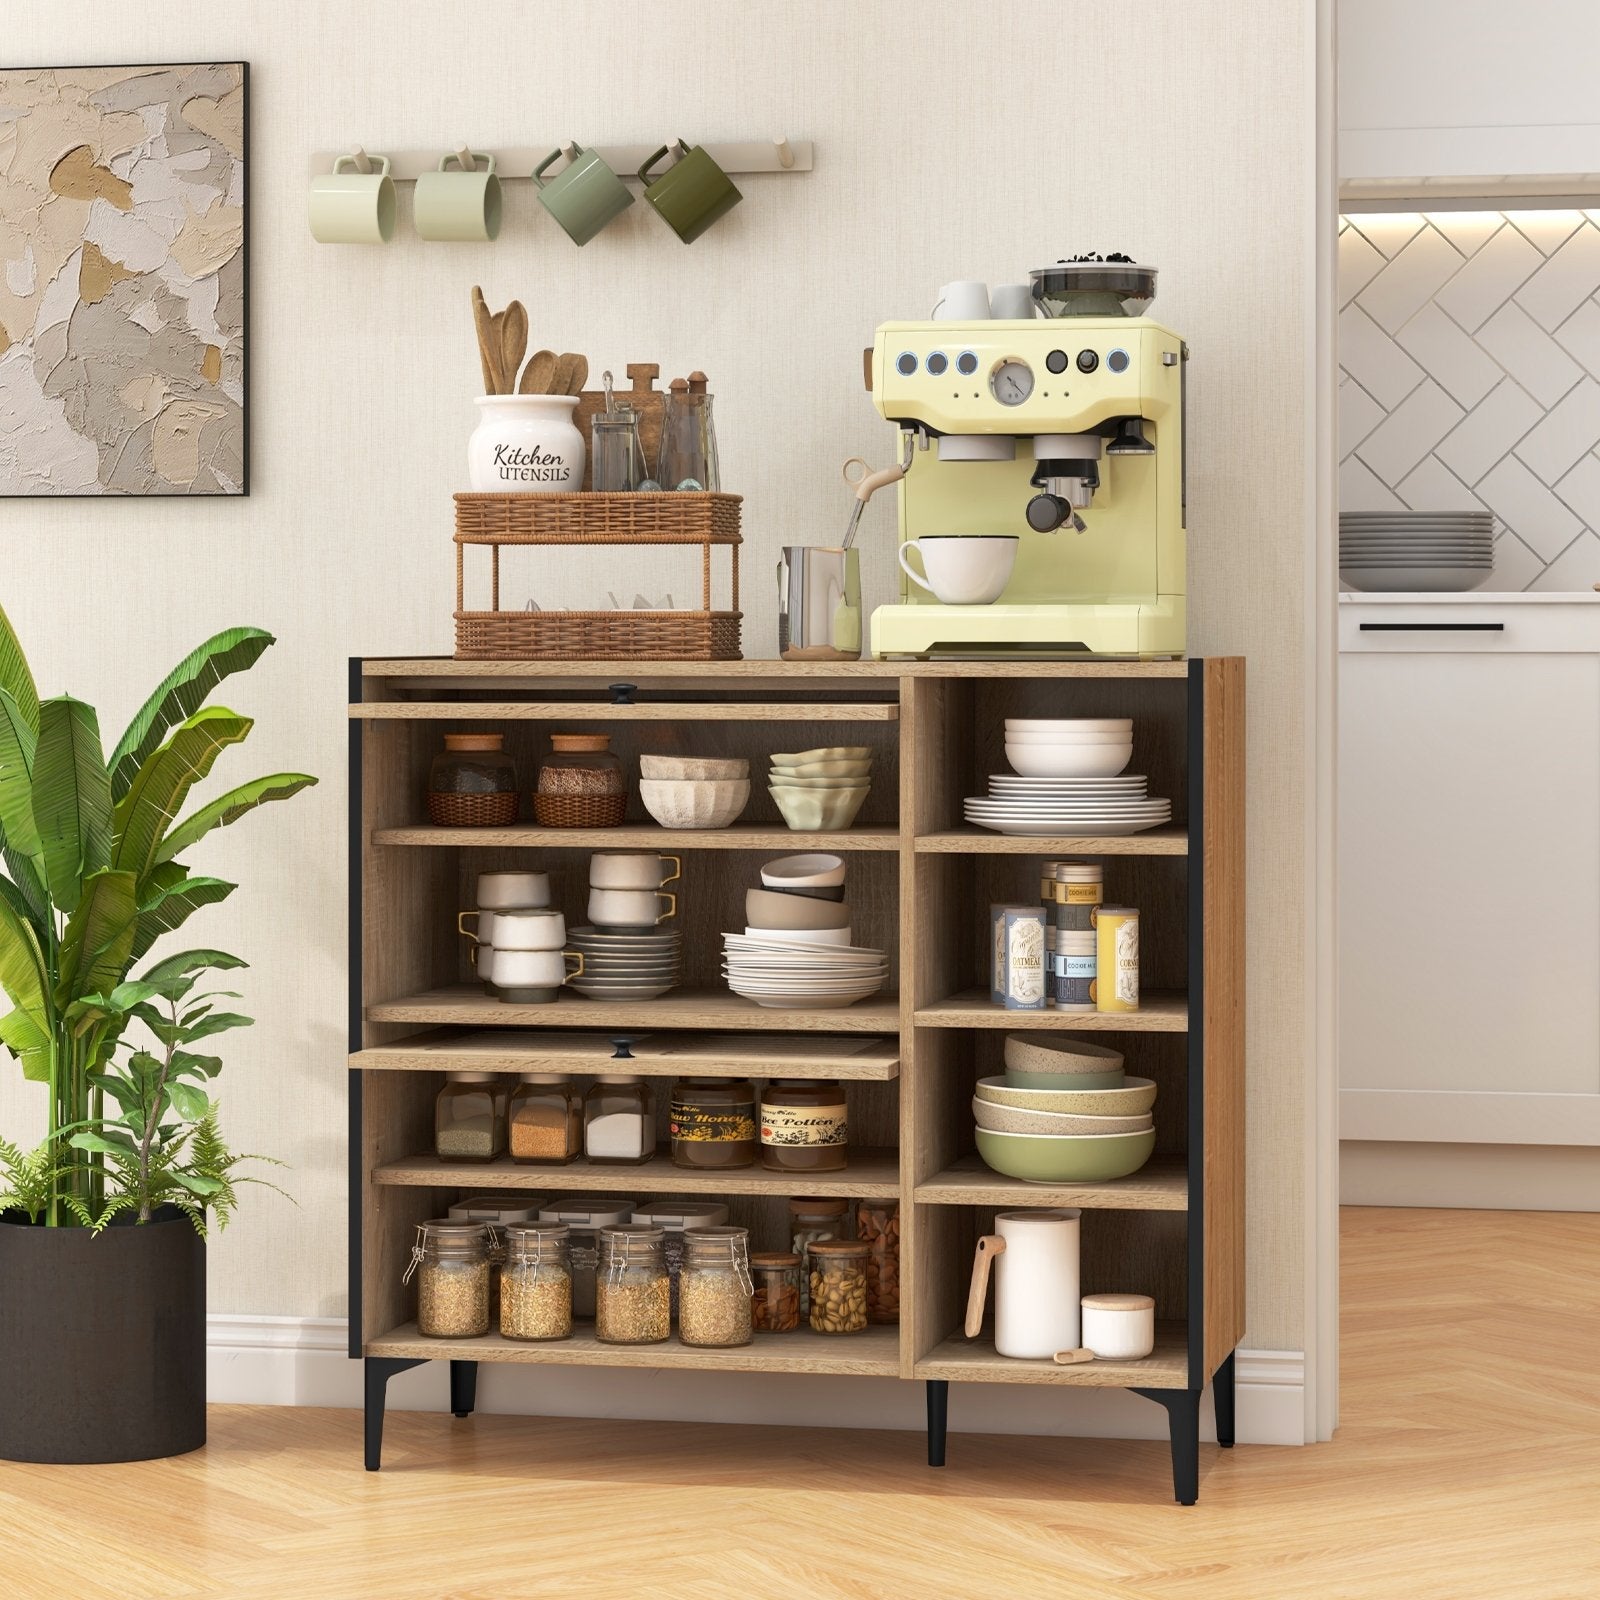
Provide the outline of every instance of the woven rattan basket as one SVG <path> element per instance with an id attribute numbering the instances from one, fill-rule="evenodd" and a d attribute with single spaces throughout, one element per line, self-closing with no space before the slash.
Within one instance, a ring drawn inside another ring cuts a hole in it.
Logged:
<path id="1" fill-rule="evenodd" d="M 519 810 L 519 795 L 515 792 L 480 794 L 429 792 L 427 799 L 428 816 L 433 825 L 445 827 L 504 827 L 516 823 Z"/>
<path id="2" fill-rule="evenodd" d="M 732 660 L 740 658 L 739 563 L 741 497 L 732 494 L 687 493 L 463 494 L 455 495 L 457 564 L 456 655 L 459 659 L 676 660 Z M 699 610 L 534 611 L 501 609 L 501 551 L 504 547 L 547 546 L 699 545 L 702 556 L 702 604 Z M 466 609 L 466 551 L 476 545 L 490 550 L 491 610 Z M 729 609 L 713 609 L 712 549 L 720 544 L 729 550 L 731 602 Z"/>
<path id="3" fill-rule="evenodd" d="M 557 795 L 535 794 L 533 798 L 536 823 L 542 828 L 598 828 L 620 826 L 625 820 L 627 801 L 626 795 Z"/>

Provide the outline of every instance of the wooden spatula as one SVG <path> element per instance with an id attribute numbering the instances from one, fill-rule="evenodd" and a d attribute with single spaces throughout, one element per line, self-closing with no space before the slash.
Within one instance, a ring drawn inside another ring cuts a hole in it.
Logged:
<path id="1" fill-rule="evenodd" d="M 505 392 L 501 375 L 499 346 L 495 335 L 494 320 L 487 306 L 480 286 L 473 286 L 471 299 L 486 395 L 493 395 Z"/>
<path id="2" fill-rule="evenodd" d="M 574 396 L 581 395 L 588 377 L 589 367 L 588 359 L 583 354 L 573 357 L 574 365 L 565 393 Z"/>
<path id="3" fill-rule="evenodd" d="M 562 354 L 557 358 L 554 373 L 546 392 L 559 395 L 565 395 L 571 393 L 571 384 L 579 357 L 569 352 Z"/>
<path id="4" fill-rule="evenodd" d="M 523 394 L 542 394 L 552 392 L 551 386 L 556 372 L 557 358 L 554 352 L 542 348 L 529 357 L 521 378 L 518 391 Z"/>
<path id="5" fill-rule="evenodd" d="M 526 310 L 520 301 L 512 300 L 502 315 L 500 334 L 501 373 L 506 393 L 516 392 L 519 374 L 527 348 L 529 326 Z"/>

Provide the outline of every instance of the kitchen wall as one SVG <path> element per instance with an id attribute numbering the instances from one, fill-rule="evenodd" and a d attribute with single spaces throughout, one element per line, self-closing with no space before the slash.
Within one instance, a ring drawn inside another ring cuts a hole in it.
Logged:
<path id="1" fill-rule="evenodd" d="M 1489 509 L 1495 516 L 1495 571 L 1487 589 L 1588 590 L 1600 577 L 1600 262 L 1600 209 L 1360 213 L 1343 219 L 1339 237 L 1340 509 Z"/>
<path id="2" fill-rule="evenodd" d="M 1271 0 L 1156 0 L 1137 14 L 1024 1 L 1000 9 L 934 0 L 917 8 L 830 0 L 783 8 L 713 0 L 661 16 L 610 0 L 574 7 L 487 0 L 456 14 L 416 3 L 346 11 L 304 0 L 262 6 L 185 0 L 140 7 L 86 0 L 72 8 L 8 7 L 6 59 L 38 63 L 249 58 L 252 64 L 251 410 L 254 494 L 245 502 L 0 502 L 0 594 L 46 685 L 96 700 L 115 729 L 161 672 L 208 630 L 246 620 L 273 629 L 281 643 L 225 697 L 261 722 L 230 774 L 295 766 L 323 775 L 322 787 L 208 842 L 205 865 L 245 885 L 231 903 L 205 914 L 205 936 L 248 957 L 248 1007 L 261 1021 L 233 1050 L 223 1093 L 236 1143 L 286 1159 L 298 1207 L 259 1195 L 211 1251 L 215 1311 L 337 1317 L 344 1311 L 345 658 L 352 654 L 448 653 L 453 599 L 450 491 L 460 485 L 479 378 L 468 310 L 469 286 L 527 302 L 534 345 L 587 350 L 595 372 L 641 359 L 712 375 L 726 480 L 745 495 L 746 653 L 774 650 L 773 562 L 779 544 L 836 538 L 850 504 L 838 468 L 854 452 L 886 463 L 895 444 L 860 387 L 860 351 L 878 320 L 922 313 L 948 278 L 1019 279 L 1031 266 L 1083 248 L 1124 249 L 1163 269 L 1157 312 L 1191 340 L 1191 648 L 1249 657 L 1250 1282 L 1247 1344 L 1294 1351 L 1303 1341 L 1305 553 L 1312 250 L 1312 5 Z M 745 138 L 783 132 L 818 141 L 814 174 L 748 181 L 746 203 L 691 249 L 678 245 L 640 204 L 580 253 L 515 185 L 504 235 L 493 247 L 423 245 L 410 234 L 408 190 L 395 243 L 372 250 L 317 247 L 304 223 L 307 153 L 347 145 Z M 572 604 L 616 586 L 616 572 L 579 556 L 547 564 L 540 598 Z M 868 598 L 892 594 L 892 511 L 871 508 L 862 535 Z M 30 1132 L 39 1097 L 4 1075 L 0 1126 Z M 684 569 L 629 561 L 628 587 L 681 585 Z"/>

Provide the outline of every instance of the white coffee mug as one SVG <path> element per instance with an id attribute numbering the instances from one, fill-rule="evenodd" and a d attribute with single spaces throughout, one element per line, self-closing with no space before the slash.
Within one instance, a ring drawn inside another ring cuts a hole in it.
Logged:
<path id="1" fill-rule="evenodd" d="M 478 874 L 476 898 L 477 906 L 484 910 L 547 908 L 551 903 L 550 875 L 546 872 L 487 872 Z"/>
<path id="2" fill-rule="evenodd" d="M 480 947 L 479 974 L 499 991 L 551 991 L 555 991 L 583 973 L 584 957 L 581 952 L 556 950 L 508 950 Z"/>
<path id="3" fill-rule="evenodd" d="M 597 928 L 636 928 L 654 926 L 673 916 L 676 910 L 676 896 L 669 892 L 654 890 L 592 888 L 588 900 L 589 921 Z"/>
<path id="4" fill-rule="evenodd" d="M 987 285 L 982 281 L 964 280 L 950 283 L 943 287 L 931 314 L 933 320 L 970 321 L 991 319 L 991 312 Z"/>
<path id="5" fill-rule="evenodd" d="M 604 851 L 594 853 L 590 858 L 589 882 L 595 888 L 634 890 L 655 890 L 681 877 L 681 860 L 678 856 L 648 853 Z M 672 870 L 667 872 L 669 862 Z"/>
<path id="6" fill-rule="evenodd" d="M 566 925 L 562 912 L 547 909 L 519 910 L 462 912 L 458 918 L 458 930 L 464 935 L 477 941 L 479 945 L 508 950 L 542 951 L 562 949 L 566 942 Z M 479 918 L 476 933 L 469 933 L 464 925 L 467 918 L 475 915 Z"/>
<path id="7" fill-rule="evenodd" d="M 927 535 L 902 543 L 898 553 L 899 564 L 913 582 L 933 593 L 941 603 L 966 605 L 989 604 L 1000 598 L 1011 576 L 1019 541 L 1018 536 L 988 535 Z M 913 570 L 907 554 L 914 549 L 920 554 L 926 576 Z"/>
<path id="8" fill-rule="evenodd" d="M 1036 305 L 1030 284 L 1008 284 L 995 287 L 990 296 L 991 315 L 994 319 L 1007 320 L 1033 320 L 1036 315 Z"/>

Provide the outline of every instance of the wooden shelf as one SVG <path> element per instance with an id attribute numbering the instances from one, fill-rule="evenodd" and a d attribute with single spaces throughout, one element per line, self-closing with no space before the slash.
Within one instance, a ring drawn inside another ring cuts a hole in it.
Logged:
<path id="1" fill-rule="evenodd" d="M 787 1198 L 794 1195 L 894 1198 L 899 1194 L 898 1152 L 891 1149 L 851 1149 L 849 1166 L 841 1171 L 816 1174 L 773 1171 L 759 1165 L 733 1170 L 699 1170 L 677 1167 L 664 1152 L 638 1165 L 616 1165 L 577 1160 L 565 1166 L 532 1166 L 503 1158 L 490 1162 L 449 1162 L 423 1155 L 374 1167 L 372 1180 L 379 1185 L 474 1189 L 483 1193 L 510 1190 L 608 1192 L 637 1190 L 659 1193 L 777 1196 Z"/>
<path id="2" fill-rule="evenodd" d="M 363 659 L 361 676 L 376 679 L 420 679 L 434 683 L 485 678 L 536 681 L 543 679 L 638 682 L 645 678 L 778 679 L 810 678 L 835 679 L 959 678 L 970 679 L 1058 678 L 1099 679 L 1184 679 L 1190 671 L 1186 660 L 1129 661 L 1125 660 L 877 660 L 797 662 L 755 658 L 729 661 L 585 661 L 463 660 L 448 656 Z"/>
<path id="3" fill-rule="evenodd" d="M 602 1344 L 590 1327 L 580 1325 L 569 1340 L 545 1342 L 513 1341 L 494 1334 L 478 1339 L 438 1339 L 421 1336 L 412 1322 L 367 1342 L 365 1355 L 405 1359 L 446 1359 L 525 1364 L 776 1373 L 796 1373 L 891 1377 L 899 1373 L 899 1328 L 895 1325 L 871 1325 L 859 1334 L 830 1336 L 803 1327 L 784 1334 L 756 1334 L 749 1345 L 730 1349 L 709 1349 L 684 1346 L 675 1336 L 665 1343 L 637 1346 Z"/>
<path id="4" fill-rule="evenodd" d="M 1004 1207 L 1061 1206 L 1110 1210 L 1185 1211 L 1188 1207 L 1187 1162 L 1180 1156 L 1155 1156 L 1138 1172 L 1126 1178 L 1100 1183 L 1050 1185 L 1008 1178 L 987 1167 L 977 1155 L 967 1156 L 914 1188 L 916 1203 Z"/>
<path id="5" fill-rule="evenodd" d="M 1040 855 L 1068 854 L 1076 856 L 1133 855 L 1187 856 L 1189 846 L 1187 829 L 1171 825 L 1128 836 L 1036 836 L 1008 835 L 972 827 L 967 827 L 918 835 L 913 846 L 919 854 L 1007 854 Z"/>
<path id="6" fill-rule="evenodd" d="M 351 719 L 371 720 L 490 721 L 554 721 L 558 722 L 633 721 L 682 722 L 705 721 L 832 723 L 895 722 L 900 710 L 895 702 L 646 702 L 623 706 L 601 701 L 511 701 L 491 702 L 376 701 L 350 704 Z"/>
<path id="7" fill-rule="evenodd" d="M 794 831 L 784 827 L 733 827 L 717 830 L 676 830 L 641 824 L 599 829 L 549 829 L 532 826 L 450 828 L 421 825 L 375 829 L 372 842 L 387 846 L 474 847 L 509 847 L 551 849 L 642 848 L 670 854 L 683 849 L 714 850 L 768 850 L 793 853 L 815 851 L 898 851 L 901 835 L 894 827 L 861 827 L 839 832 Z"/>
<path id="8" fill-rule="evenodd" d="M 616 1056 L 613 1034 L 605 1032 L 483 1030 L 466 1034 L 440 1029 L 357 1051 L 348 1057 L 351 1069 L 397 1071 L 485 1071 L 508 1073 L 548 1070 L 571 1072 L 625 1071 L 645 1076 L 715 1074 L 810 1077 L 857 1081 L 887 1081 L 899 1076 L 900 1054 L 896 1038 L 763 1035 L 755 1040 L 739 1035 L 692 1034 L 629 1034 L 629 1056 L 623 1061 Z"/>
<path id="9" fill-rule="evenodd" d="M 1111 1013 L 1047 1010 L 1033 1011 L 1007 1010 L 992 1003 L 987 990 L 971 989 L 917 1009 L 914 1015 L 915 1026 L 948 1028 L 1045 1029 L 1069 1031 L 1184 1032 L 1188 1029 L 1188 1006 L 1183 996 L 1157 993 L 1141 996 L 1141 1007 L 1137 1012 Z"/>
<path id="10" fill-rule="evenodd" d="M 515 1005 L 491 998 L 473 985 L 459 985 L 400 997 L 368 1006 L 365 1015 L 371 1022 L 520 1027 L 619 1027 L 643 1029 L 750 1030 L 817 1033 L 896 1032 L 899 1026 L 899 1002 L 897 996 L 880 994 L 843 1008 L 816 1011 L 767 1009 L 724 989 L 680 989 L 646 1002 L 604 1002 L 580 997 L 533 1005 Z"/>
<path id="11" fill-rule="evenodd" d="M 974 1341 L 958 1334 L 937 1344 L 930 1354 L 914 1363 L 913 1377 L 961 1382 L 1016 1383 L 1098 1388 L 1140 1387 L 1166 1389 L 1188 1388 L 1187 1332 L 1183 1323 L 1162 1323 L 1157 1326 L 1155 1350 L 1143 1361 L 1093 1361 L 1073 1366 L 1059 1366 L 1049 1360 L 1023 1360 L 997 1356 L 988 1330 Z"/>

